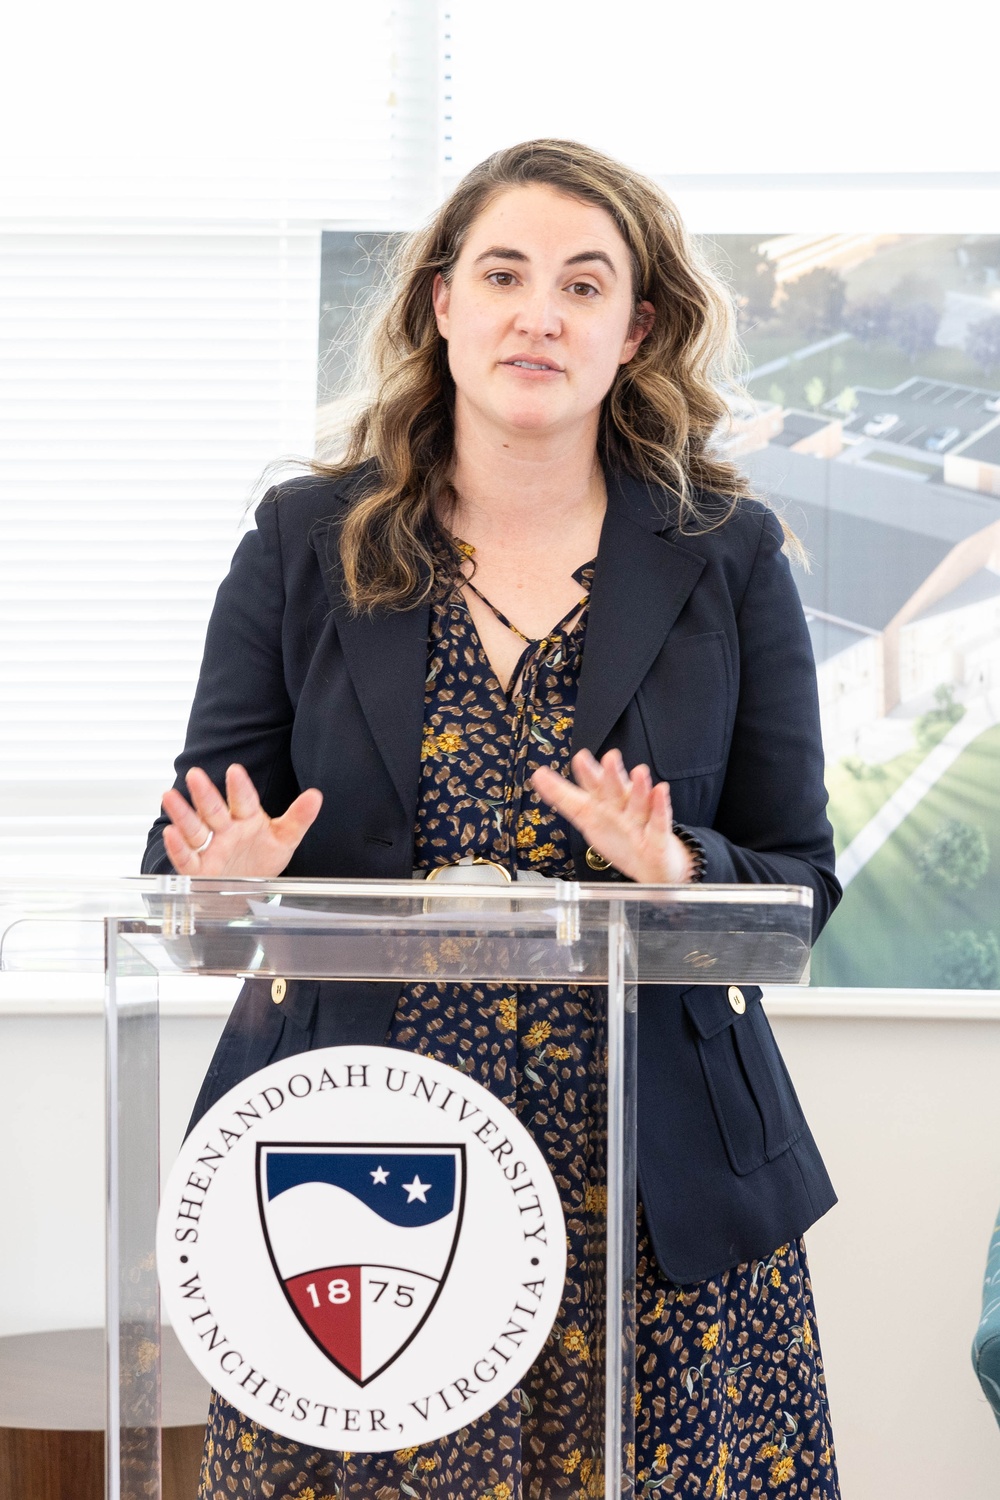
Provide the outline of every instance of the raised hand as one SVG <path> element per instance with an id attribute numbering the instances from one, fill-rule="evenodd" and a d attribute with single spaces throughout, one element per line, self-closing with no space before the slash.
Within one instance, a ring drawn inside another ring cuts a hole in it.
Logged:
<path id="1" fill-rule="evenodd" d="M 306 790 L 297 797 L 282 816 L 271 819 L 263 809 L 250 776 L 242 766 L 233 763 L 226 772 L 226 794 L 224 798 L 204 771 L 194 766 L 184 778 L 194 807 L 174 788 L 163 794 L 162 807 L 171 821 L 164 831 L 164 847 L 178 875 L 272 878 L 281 874 L 321 809 L 322 793 L 317 789 Z"/>
<path id="2" fill-rule="evenodd" d="M 530 779 L 537 794 L 582 833 L 588 844 L 622 873 L 638 883 L 687 883 L 694 867 L 691 851 L 672 831 L 673 818 L 668 782 L 653 784 L 649 767 L 640 764 L 627 774 L 620 751 L 610 750 L 599 761 L 585 749 L 571 759 L 575 782 L 549 768 L 539 768 Z"/>

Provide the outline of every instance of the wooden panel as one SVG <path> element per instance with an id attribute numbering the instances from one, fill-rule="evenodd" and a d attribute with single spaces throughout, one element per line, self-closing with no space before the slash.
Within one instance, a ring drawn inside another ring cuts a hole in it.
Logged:
<path id="1" fill-rule="evenodd" d="M 163 1434 L 163 1500 L 195 1500 L 205 1436 L 205 1428 L 200 1426 L 165 1428 Z"/>
<path id="2" fill-rule="evenodd" d="M 101 1432 L 0 1428 L 0 1500 L 104 1500 L 104 1438 Z M 203 1427 L 178 1427 L 163 1430 L 163 1500 L 195 1500 L 204 1436 Z"/>
<path id="3" fill-rule="evenodd" d="M 0 1495 L 5 1500 L 104 1500 L 103 1433 L 82 1431 L 54 1431 L 0 1428 Z M 188 1495 L 193 1500 L 193 1488 Z"/>

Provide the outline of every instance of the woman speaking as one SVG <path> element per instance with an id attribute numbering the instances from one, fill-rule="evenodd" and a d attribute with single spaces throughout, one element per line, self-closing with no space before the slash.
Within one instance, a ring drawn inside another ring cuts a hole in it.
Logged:
<path id="1" fill-rule="evenodd" d="M 268 494 L 218 593 L 179 773 L 151 835 L 143 869 L 194 876 L 409 878 L 465 861 L 470 877 L 793 883 L 812 887 L 817 934 L 838 900 L 811 651 L 778 520 L 712 446 L 733 337 L 728 301 L 691 249 L 673 206 L 652 183 L 581 144 L 544 139 L 501 151 L 474 170 L 398 256 L 389 297 L 370 332 L 372 381 L 345 458 Z M 644 988 L 640 991 L 636 1454 L 639 1494 L 834 1498 L 840 1493 L 803 1234 L 835 1197 L 753 987 Z M 599 1494 L 604 993 L 574 985 L 292 983 L 280 1005 L 262 980 L 242 992 L 204 1083 L 196 1116 L 253 1070 L 309 1048 L 357 1040 L 409 1048 L 463 1068 L 517 1111 L 553 1168 L 568 1224 L 568 1274 L 557 1328 L 523 1386 L 462 1432 L 419 1449 L 370 1456 L 311 1451 L 255 1426 L 214 1396 L 201 1479 L 204 1498 L 433 1495 L 445 1500 Z"/>

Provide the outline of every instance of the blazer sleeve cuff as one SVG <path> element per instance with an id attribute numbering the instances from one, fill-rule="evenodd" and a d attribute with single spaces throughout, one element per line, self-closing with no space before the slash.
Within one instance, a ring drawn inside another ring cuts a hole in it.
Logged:
<path id="1" fill-rule="evenodd" d="M 704 827 L 690 827 L 678 825 L 675 830 L 687 843 L 689 838 L 692 843 L 700 847 L 703 854 L 703 868 L 697 878 L 703 883 L 713 884 L 736 883 L 739 879 L 732 856 L 730 843 L 723 835 L 712 829 Z"/>

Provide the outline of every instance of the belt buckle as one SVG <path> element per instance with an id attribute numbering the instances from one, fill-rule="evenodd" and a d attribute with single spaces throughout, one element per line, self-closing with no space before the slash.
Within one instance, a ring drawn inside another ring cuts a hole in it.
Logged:
<path id="1" fill-rule="evenodd" d="M 501 885 L 513 885 L 513 878 L 505 866 L 482 856 L 464 857 L 452 864 L 435 866 L 426 873 L 425 880 L 443 885 L 454 883 Z M 454 911 L 511 910 L 510 903 L 503 906 L 474 897 L 459 897 L 449 904 L 449 909 Z M 431 914 L 442 911 L 442 903 L 426 896 L 423 903 L 424 914 Z"/>

